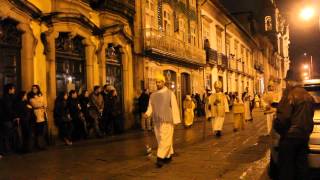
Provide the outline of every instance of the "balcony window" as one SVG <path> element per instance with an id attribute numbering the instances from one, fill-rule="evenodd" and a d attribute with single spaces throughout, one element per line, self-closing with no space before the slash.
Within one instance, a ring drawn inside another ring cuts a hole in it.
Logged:
<path id="1" fill-rule="evenodd" d="M 190 36 L 191 39 L 191 42 L 190 43 L 194 46 L 196 46 L 196 31 L 194 23 L 190 28 L 191 36 L 190 34 L 191 38 Z"/>
<path id="2" fill-rule="evenodd" d="M 163 15 L 163 27 L 164 31 L 167 35 L 171 35 L 172 22 L 171 17 L 172 19 L 171 11 L 169 6 L 164 6 Z"/>
<path id="3" fill-rule="evenodd" d="M 217 49 L 218 53 L 222 53 L 222 32 L 220 28 L 217 28 L 216 32 L 217 42 Z"/>
<path id="4" fill-rule="evenodd" d="M 226 56 L 229 57 L 230 55 L 230 38 L 231 37 L 227 36 L 226 41 Z"/>
<path id="5" fill-rule="evenodd" d="M 179 34 L 180 38 L 179 36 L 180 40 L 181 40 L 185 42 L 186 40 L 186 39 L 185 35 L 186 37 L 185 33 L 186 35 L 185 30 L 185 22 L 183 18 L 180 18 L 179 21 Z"/>
<path id="6" fill-rule="evenodd" d="M 235 57 L 237 60 L 238 56 L 238 43 L 239 45 L 238 41 L 235 40 L 234 43 L 234 51 Z"/>

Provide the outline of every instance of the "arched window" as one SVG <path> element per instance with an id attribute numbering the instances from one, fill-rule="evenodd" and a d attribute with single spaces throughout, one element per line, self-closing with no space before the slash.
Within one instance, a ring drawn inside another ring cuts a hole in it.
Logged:
<path id="1" fill-rule="evenodd" d="M 272 29 L 272 17 L 270 16 L 266 16 L 265 19 L 265 31 L 271 31 Z"/>
<path id="2" fill-rule="evenodd" d="M 21 82 L 21 74 L 20 70 L 21 66 L 21 53 L 20 55 L 22 38 L 21 34 L 22 34 L 16 27 L 18 23 L 18 22 L 15 21 L 10 19 L 5 19 L 0 21 L 0 76 L 0 96 L 2 96 L 2 90 L 4 85 L 10 83 L 15 84 L 17 88 L 18 92 L 20 90 Z"/>
<path id="3" fill-rule="evenodd" d="M 74 36 L 68 32 L 61 32 L 56 40 L 56 87 L 57 92 L 61 92 L 65 91 L 86 89 L 86 85 L 85 52 L 85 47 L 82 43 L 83 38 L 79 36 Z"/>
<path id="4" fill-rule="evenodd" d="M 165 4 L 164 6 L 163 4 L 163 30 L 167 35 L 171 35 L 173 31 L 172 18 L 173 20 L 172 10 L 169 5 Z"/>

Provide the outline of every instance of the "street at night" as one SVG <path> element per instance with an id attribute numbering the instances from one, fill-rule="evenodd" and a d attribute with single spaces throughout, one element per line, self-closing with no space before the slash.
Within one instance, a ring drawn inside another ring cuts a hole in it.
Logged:
<path id="1" fill-rule="evenodd" d="M 86 180 L 133 179 L 152 179 L 257 180 L 316 180 L 320 178 L 320 1 L 316 0 L 0 0 L 0 180 L 20 180 L 82 179 Z"/>
<path id="2" fill-rule="evenodd" d="M 259 179 L 266 170 L 268 159 L 268 137 L 265 136 L 266 132 L 266 123 L 263 119 L 263 113 L 255 110 L 255 118 L 253 122 L 247 122 L 245 130 L 237 132 L 233 132 L 233 124 L 230 114 L 226 120 L 222 138 L 218 139 L 212 135 L 211 121 L 206 123 L 206 138 L 203 140 L 203 121 L 197 121 L 191 129 L 185 129 L 180 126 L 176 127 L 174 140 L 176 155 L 174 155 L 172 163 L 160 169 L 156 168 L 155 164 L 155 158 L 147 156 L 145 145 L 148 144 L 153 148 L 153 155 L 154 157 L 156 146 L 156 141 L 152 132 L 145 133 L 140 131 L 127 133 L 118 137 L 109 137 L 105 139 L 84 141 L 77 143 L 72 147 L 65 147 L 61 144 L 46 151 L 22 155 L 11 155 L 1 160 L 0 165 L 0 179 L 120 179 L 220 179 Z"/>

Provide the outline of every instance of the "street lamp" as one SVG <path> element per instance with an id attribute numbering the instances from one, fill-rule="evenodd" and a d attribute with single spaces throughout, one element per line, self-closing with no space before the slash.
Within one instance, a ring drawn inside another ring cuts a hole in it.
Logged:
<path id="1" fill-rule="evenodd" d="M 303 67 L 305 70 L 309 68 L 310 67 L 306 64 L 304 65 L 303 66 Z"/>
<path id="2" fill-rule="evenodd" d="M 302 9 L 300 13 L 300 18 L 306 21 L 310 20 L 311 18 L 315 16 L 315 9 L 312 7 L 306 7 Z"/>

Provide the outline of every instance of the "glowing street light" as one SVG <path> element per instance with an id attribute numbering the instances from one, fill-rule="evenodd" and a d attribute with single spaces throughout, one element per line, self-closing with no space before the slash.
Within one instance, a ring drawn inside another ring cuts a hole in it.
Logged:
<path id="1" fill-rule="evenodd" d="M 306 64 L 304 65 L 303 66 L 304 69 L 308 69 L 310 67 Z"/>
<path id="2" fill-rule="evenodd" d="M 315 9 L 311 7 L 305 7 L 305 8 L 301 10 L 300 14 L 300 18 L 306 21 L 310 20 L 314 15 L 315 17 Z"/>
<path id="3" fill-rule="evenodd" d="M 303 76 L 306 77 L 308 76 L 308 73 L 304 72 L 306 73 L 303 73 Z"/>

